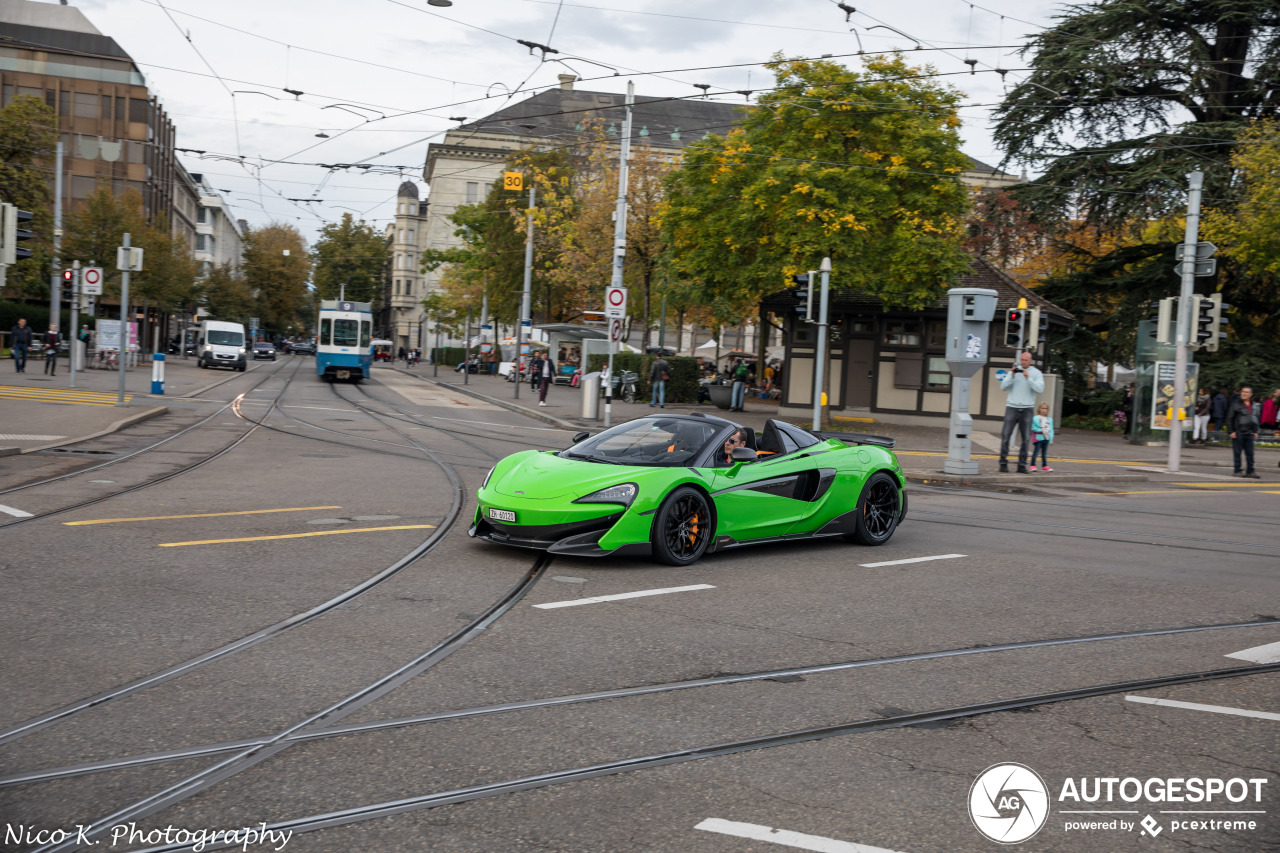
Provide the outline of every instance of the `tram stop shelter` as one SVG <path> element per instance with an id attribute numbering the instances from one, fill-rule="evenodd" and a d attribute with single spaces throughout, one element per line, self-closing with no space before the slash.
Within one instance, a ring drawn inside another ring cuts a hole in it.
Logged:
<path id="1" fill-rule="evenodd" d="M 570 382 L 574 373 L 585 365 L 587 356 L 597 353 L 608 354 L 608 334 L 605 328 L 573 324 L 546 324 L 533 327 L 546 335 L 548 341 L 545 345 L 557 367 L 556 382 L 566 384 Z"/>

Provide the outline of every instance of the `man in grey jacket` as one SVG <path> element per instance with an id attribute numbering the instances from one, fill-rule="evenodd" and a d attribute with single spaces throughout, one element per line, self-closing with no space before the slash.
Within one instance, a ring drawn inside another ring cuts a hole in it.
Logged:
<path id="1" fill-rule="evenodd" d="M 1240 389 L 1239 396 L 1230 403 L 1226 421 L 1226 428 L 1232 441 L 1233 447 L 1234 476 L 1256 479 L 1260 478 L 1254 469 L 1254 443 L 1259 431 L 1259 419 L 1254 410 L 1251 387 L 1245 386 Z M 1242 456 L 1246 466 L 1242 468 Z"/>
<path id="2" fill-rule="evenodd" d="M 661 354 L 651 365 L 650 378 L 652 390 L 650 407 L 659 406 L 665 409 L 665 389 L 669 376 L 670 365 Z"/>
<path id="3" fill-rule="evenodd" d="M 1043 392 L 1045 385 L 1042 373 L 1031 364 L 1033 358 L 1029 352 L 1021 352 L 1017 364 L 1001 383 L 1001 389 L 1008 393 L 1002 431 L 999 467 L 1000 472 L 1007 473 L 1009 446 L 1015 428 L 1019 429 L 1020 439 L 1018 473 L 1029 473 L 1027 463 L 1031 434 L 1031 424 L 1037 395 Z"/>

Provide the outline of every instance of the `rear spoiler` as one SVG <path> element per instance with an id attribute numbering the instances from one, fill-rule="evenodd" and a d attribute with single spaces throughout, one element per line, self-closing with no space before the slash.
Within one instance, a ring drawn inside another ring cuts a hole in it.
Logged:
<path id="1" fill-rule="evenodd" d="M 870 445 L 882 447 L 888 449 L 893 449 L 896 445 L 896 438 L 877 436 L 868 434 L 809 430 L 814 435 L 823 439 L 835 439 L 850 445 Z"/>

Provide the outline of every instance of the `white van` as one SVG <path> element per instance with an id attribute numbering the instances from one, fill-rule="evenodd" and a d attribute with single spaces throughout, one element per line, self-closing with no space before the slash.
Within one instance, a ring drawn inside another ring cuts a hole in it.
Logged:
<path id="1" fill-rule="evenodd" d="M 243 324 L 208 320 L 200 323 L 197 344 L 198 365 L 201 369 L 213 366 L 233 368 L 243 372 L 247 367 L 246 348 L 246 333 Z"/>

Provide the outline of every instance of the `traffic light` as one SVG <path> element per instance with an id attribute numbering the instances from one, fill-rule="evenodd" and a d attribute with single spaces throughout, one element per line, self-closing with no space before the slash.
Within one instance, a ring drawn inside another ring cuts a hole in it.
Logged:
<path id="1" fill-rule="evenodd" d="M 68 301 L 74 299 L 74 273 L 72 269 L 62 270 L 61 276 L 63 289 L 61 298 Z"/>
<path id="2" fill-rule="evenodd" d="M 31 212 L 19 209 L 12 204 L 4 203 L 0 208 L 0 232 L 4 235 L 0 239 L 0 264 L 11 266 L 24 259 L 31 257 L 31 249 L 20 247 L 18 243 L 33 239 L 33 232 L 24 225 L 34 219 Z"/>
<path id="3" fill-rule="evenodd" d="M 1005 337 L 1004 346 L 1012 348 L 1019 348 L 1023 338 L 1023 332 L 1027 317 L 1028 309 L 1018 308 L 1007 309 Z"/>
<path id="4" fill-rule="evenodd" d="M 1206 296 L 1192 296 L 1192 303 L 1194 323 L 1192 346 L 1197 349 L 1202 349 L 1207 352 L 1214 352 L 1218 350 L 1220 340 L 1226 338 L 1226 333 L 1219 328 L 1228 322 L 1221 317 L 1222 310 L 1231 306 L 1223 303 L 1220 292 Z"/>
<path id="5" fill-rule="evenodd" d="M 1155 328 L 1149 332 L 1150 336 L 1155 337 L 1159 344 L 1175 344 L 1176 308 L 1177 297 L 1167 297 L 1157 302 L 1151 303 L 1151 307 L 1158 309 L 1157 316 L 1148 318 L 1155 324 Z"/>
<path id="6" fill-rule="evenodd" d="M 813 289 L 811 285 L 811 277 L 809 273 L 803 273 L 790 276 L 795 288 L 792 295 L 805 303 L 803 312 L 798 305 L 796 311 L 804 315 L 805 319 L 812 318 Z"/>
<path id="7" fill-rule="evenodd" d="M 1038 307 L 1027 309 L 1026 338 L 1024 345 L 1025 349 L 1031 350 L 1036 348 L 1043 336 L 1041 331 L 1047 331 L 1047 318 L 1042 320 L 1042 310 Z"/>

